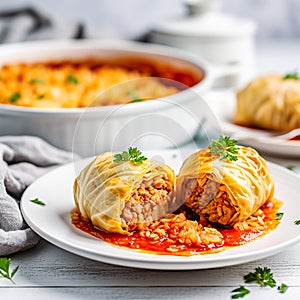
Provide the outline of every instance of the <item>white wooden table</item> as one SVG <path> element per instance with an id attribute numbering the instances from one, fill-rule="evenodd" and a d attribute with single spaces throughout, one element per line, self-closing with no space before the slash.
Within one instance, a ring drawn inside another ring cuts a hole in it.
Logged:
<path id="1" fill-rule="evenodd" d="M 11 256 L 13 267 L 20 265 L 19 270 L 14 278 L 17 285 L 12 285 L 8 280 L 0 279 L 0 299 L 37 299 L 41 300 L 52 299 L 171 299 L 230 299 L 231 295 L 230 291 L 242 284 L 249 288 L 252 292 L 243 299 L 300 299 L 300 244 L 296 245 L 281 253 L 263 260 L 230 267 L 206 270 L 190 271 L 154 271 L 128 268 L 110 265 L 86 259 L 72 254 L 58 248 L 43 240 L 36 247 L 28 251 Z M 299 42 L 288 43 L 266 43 L 258 47 L 258 73 L 268 72 L 276 69 L 281 72 L 297 69 L 300 70 Z M 266 287 L 262 288 L 255 285 L 244 284 L 243 276 L 253 271 L 258 266 L 270 267 L 278 283 L 285 283 L 290 287 L 285 294 L 280 294 L 277 290 Z M 288 165 L 300 165 L 300 160 L 283 162 L 270 158 L 276 161 Z"/>

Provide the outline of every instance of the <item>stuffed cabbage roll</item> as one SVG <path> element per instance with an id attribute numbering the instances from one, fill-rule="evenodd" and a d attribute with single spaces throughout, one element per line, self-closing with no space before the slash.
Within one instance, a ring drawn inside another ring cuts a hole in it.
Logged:
<path id="1" fill-rule="evenodd" d="M 254 149 L 247 147 L 237 146 L 237 161 L 232 161 L 228 159 L 221 160 L 216 156 L 211 153 L 209 149 L 205 149 L 193 154 L 184 161 L 179 173 L 177 185 L 177 200 L 184 204 L 196 214 L 210 222 L 231 226 L 238 222 L 246 220 L 255 212 L 267 201 L 272 199 L 274 192 L 274 185 L 273 180 L 269 172 L 264 159 Z"/>
<path id="2" fill-rule="evenodd" d="M 158 161 L 147 159 L 138 163 L 131 161 L 114 161 L 114 154 L 109 151 L 98 156 L 84 168 L 74 182 L 74 196 L 76 205 L 83 219 L 89 219 L 96 226 L 108 232 L 114 232 L 127 234 L 131 231 L 136 229 L 140 224 L 149 223 L 166 215 L 169 211 L 171 204 L 175 178 L 174 171 L 168 166 Z"/>
<path id="3" fill-rule="evenodd" d="M 234 122 L 240 125 L 257 127 L 259 128 L 278 131 L 285 131 L 294 129 L 300 127 L 300 79 L 294 79 L 287 76 L 284 77 L 280 75 L 270 75 L 261 77 L 255 79 L 244 88 L 237 93 L 237 107 Z"/>

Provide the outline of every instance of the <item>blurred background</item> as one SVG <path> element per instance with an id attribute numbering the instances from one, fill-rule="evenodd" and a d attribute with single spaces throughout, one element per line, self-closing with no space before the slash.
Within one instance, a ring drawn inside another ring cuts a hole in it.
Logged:
<path id="1" fill-rule="evenodd" d="M 82 38 L 124 39 L 149 41 L 179 46 L 163 37 L 157 37 L 150 39 L 148 35 L 155 28 L 161 30 L 160 24 L 187 20 L 191 14 L 188 4 L 203 3 L 214 6 L 212 10 L 221 12 L 225 16 L 238 20 L 242 26 L 237 25 L 217 24 L 214 20 L 210 20 L 209 25 L 201 28 L 201 24 L 178 24 L 172 30 L 181 30 L 185 25 L 189 26 L 188 31 L 196 31 L 192 34 L 205 35 L 212 35 L 209 31 L 210 24 L 214 24 L 214 34 L 219 34 L 221 38 L 227 38 L 231 31 L 233 37 L 240 27 L 240 33 L 251 38 L 251 45 L 243 46 L 239 53 L 234 53 L 235 57 L 242 54 L 245 64 L 244 74 L 248 73 L 250 78 L 255 72 L 261 73 L 268 72 L 283 72 L 297 68 L 297 62 L 286 54 L 292 49 L 295 54 L 300 48 L 298 41 L 300 37 L 300 19 L 297 14 L 300 10 L 300 0 L 294 0 L 207 0 L 127 0 L 121 1 L 113 0 L 0 0 L 0 43 L 7 43 L 28 40 L 49 39 Z M 253 28 L 249 30 L 245 24 L 246 20 L 252 22 Z M 206 54 L 198 49 L 201 55 L 207 60 Z M 274 53 L 273 57 L 268 56 L 269 52 Z M 214 58 L 210 61 L 220 63 Z M 217 56 L 221 57 L 225 53 L 221 53 Z M 224 27 L 228 29 L 225 34 Z M 274 64 L 274 59 L 278 64 Z"/>
<path id="2" fill-rule="evenodd" d="M 57 17 L 63 22 L 79 21 L 85 24 L 88 32 L 93 35 L 105 37 L 112 37 L 135 38 L 143 34 L 155 24 L 163 20 L 181 17 L 186 14 L 185 0 L 127 0 L 123 1 L 115 0 L 9 0 L 0 0 L 0 7 L 1 11 L 25 7 L 35 7 L 44 14 L 52 18 Z M 256 36 L 260 39 L 265 38 L 300 38 L 300 20 L 298 13 L 300 10 L 300 0 L 294 0 L 222 0 L 223 11 L 237 16 L 251 18 L 256 21 L 259 29 Z"/>

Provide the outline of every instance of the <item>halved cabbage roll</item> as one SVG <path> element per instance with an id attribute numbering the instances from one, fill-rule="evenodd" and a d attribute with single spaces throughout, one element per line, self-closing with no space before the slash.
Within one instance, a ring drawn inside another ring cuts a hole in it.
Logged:
<path id="1" fill-rule="evenodd" d="M 126 161 L 114 162 L 114 154 L 109 151 L 98 156 L 84 168 L 74 182 L 74 196 L 76 205 L 83 219 L 89 219 L 96 226 L 108 232 L 113 232 L 127 234 L 131 231 L 137 228 L 140 224 L 149 223 L 166 215 L 171 207 L 172 195 L 175 179 L 174 171 L 168 166 L 158 161 L 147 159 L 141 163 L 135 163 L 131 161 Z"/>
<path id="2" fill-rule="evenodd" d="M 185 160 L 180 170 L 176 187 L 177 191 L 177 201 L 180 201 L 197 214 L 208 221 L 214 223 L 231 226 L 238 222 L 245 220 L 255 212 L 267 201 L 273 199 L 274 189 L 274 185 L 273 180 L 269 172 L 265 161 L 253 148 L 238 146 L 237 161 L 222 160 L 211 154 L 209 149 L 205 149 L 193 154 Z"/>
<path id="3" fill-rule="evenodd" d="M 234 121 L 235 123 L 246 126 L 251 126 L 269 130 L 282 131 L 295 129 L 300 127 L 300 80 L 286 78 L 280 75 L 267 75 L 255 79 L 237 93 L 237 106 Z"/>

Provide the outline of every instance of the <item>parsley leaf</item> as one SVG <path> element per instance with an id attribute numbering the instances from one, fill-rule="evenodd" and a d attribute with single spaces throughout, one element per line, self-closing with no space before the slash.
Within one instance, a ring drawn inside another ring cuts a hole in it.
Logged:
<path id="1" fill-rule="evenodd" d="M 300 77 L 297 71 L 293 71 L 295 72 L 290 72 L 285 74 L 283 77 L 284 80 L 290 79 L 299 80 L 300 78 Z"/>
<path id="2" fill-rule="evenodd" d="M 295 171 L 296 166 L 290 165 L 291 166 L 286 166 L 287 169 L 291 171 Z"/>
<path id="3" fill-rule="evenodd" d="M 133 103 L 140 102 L 144 101 L 140 98 L 135 98 L 130 101 Z"/>
<path id="4" fill-rule="evenodd" d="M 231 140 L 229 136 L 220 136 L 218 140 L 213 140 L 211 144 L 207 147 L 210 149 L 210 153 L 216 156 L 219 156 L 220 160 L 228 159 L 231 161 L 236 161 L 238 158 L 237 153 L 238 155 L 238 148 L 236 147 L 237 141 L 233 139 L 232 138 Z"/>
<path id="5" fill-rule="evenodd" d="M 296 225 L 300 225 L 300 218 L 299 220 L 295 220 L 294 222 Z"/>
<path id="6" fill-rule="evenodd" d="M 231 296 L 232 299 L 236 299 L 241 298 L 250 293 L 250 290 L 249 290 L 243 286 L 241 284 L 240 287 L 233 290 L 230 292 L 234 293 L 236 293 Z"/>
<path id="7" fill-rule="evenodd" d="M 284 214 L 283 212 L 278 212 L 276 215 L 275 220 L 281 220 Z"/>
<path id="8" fill-rule="evenodd" d="M 67 77 L 67 81 L 70 83 L 74 84 L 78 84 L 79 82 L 78 78 L 74 75 L 73 74 L 69 74 Z"/>
<path id="9" fill-rule="evenodd" d="M 255 272 L 251 272 L 248 274 L 244 276 L 245 283 L 251 283 L 255 282 L 259 284 L 261 286 L 268 286 L 272 287 L 272 288 L 276 286 L 276 282 L 274 278 L 273 279 L 273 274 L 270 269 L 271 268 L 263 267 L 265 268 L 258 267 L 256 269 L 255 267 Z"/>
<path id="10" fill-rule="evenodd" d="M 0 260 L 0 277 L 7 278 L 9 280 L 14 284 L 16 283 L 12 279 L 18 270 L 19 266 L 17 266 L 14 270 L 10 272 L 10 265 L 11 261 L 10 259 L 1 257 Z"/>
<path id="11" fill-rule="evenodd" d="M 18 92 L 15 92 L 17 93 L 12 94 L 9 100 L 11 103 L 15 103 L 21 96 L 22 95 Z"/>
<path id="12" fill-rule="evenodd" d="M 281 293 L 285 293 L 287 291 L 288 287 L 286 284 L 282 283 L 281 285 L 277 287 L 277 290 Z"/>
<path id="13" fill-rule="evenodd" d="M 115 153 L 113 162 L 130 161 L 134 162 L 135 163 L 139 164 L 148 159 L 144 156 L 142 156 L 142 152 L 136 148 L 130 147 L 129 146 L 128 151 L 124 151 L 121 153 L 116 154 Z"/>
<path id="14" fill-rule="evenodd" d="M 45 94 L 39 94 L 37 97 L 37 99 L 44 99 L 45 98 Z"/>
<path id="15" fill-rule="evenodd" d="M 45 206 L 46 204 L 42 201 L 37 198 L 30 200 L 30 202 L 37 204 L 41 206 Z"/>
<path id="16" fill-rule="evenodd" d="M 29 83 L 32 84 L 41 84 L 45 82 L 45 80 L 41 78 L 33 78 L 35 79 L 31 79 Z"/>

